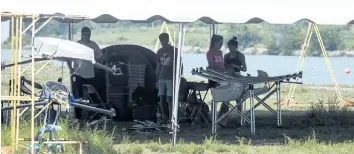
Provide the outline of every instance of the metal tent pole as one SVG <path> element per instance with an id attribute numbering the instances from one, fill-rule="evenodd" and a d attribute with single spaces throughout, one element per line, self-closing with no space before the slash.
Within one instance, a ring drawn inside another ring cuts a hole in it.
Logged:
<path id="1" fill-rule="evenodd" d="M 11 16 L 12 22 L 11 31 L 12 31 L 11 35 L 12 43 L 12 47 L 11 58 L 13 63 L 16 63 L 16 58 L 15 58 L 17 54 L 16 53 L 17 51 L 15 46 L 17 46 L 14 44 L 17 44 L 16 40 L 15 31 L 17 34 L 17 29 L 15 29 L 15 16 Z M 16 111 L 17 111 L 15 106 L 11 113 L 11 123 L 10 121 L 11 127 L 11 133 L 12 143 L 11 141 L 12 146 L 16 145 Z M 11 94 L 9 95 L 14 96 L 16 96 L 15 93 L 16 92 L 14 83 L 18 83 L 16 81 L 16 66 L 18 65 L 15 65 L 15 66 L 11 68 Z M 12 99 L 11 100 L 12 107 L 16 105 L 16 100 Z"/>
<path id="2" fill-rule="evenodd" d="M 179 103 L 178 99 L 179 94 L 181 71 L 181 54 L 183 51 L 183 45 L 184 25 L 185 24 L 181 23 L 179 25 L 179 31 L 178 40 L 179 38 L 178 44 L 178 48 L 177 57 L 173 58 L 177 60 L 177 66 L 173 67 L 176 68 L 174 72 L 174 86 L 173 105 L 173 109 L 171 123 L 172 121 L 172 137 L 173 147 L 177 146 L 176 145 L 177 137 L 177 131 L 179 127 L 178 122 L 178 111 Z"/>
<path id="3" fill-rule="evenodd" d="M 73 20 L 70 19 L 68 23 L 68 39 L 72 41 L 73 39 Z M 74 91 L 74 87 L 73 84 L 74 84 L 72 75 L 69 70 L 69 76 L 70 80 L 68 81 L 70 81 L 69 88 L 72 93 Z M 70 106 L 67 106 L 66 111 L 69 115 L 70 112 L 70 114 L 74 111 L 74 107 Z M 62 62 L 62 73 L 63 71 L 63 65 L 64 65 Z M 72 64 L 73 63 L 69 64 L 72 65 Z"/>
<path id="4" fill-rule="evenodd" d="M 175 101 L 175 95 L 176 89 L 175 91 L 176 87 L 175 82 L 177 77 L 177 73 L 175 67 L 176 69 L 176 63 L 173 63 L 173 71 L 174 69 L 173 74 L 173 108 L 171 120 L 172 126 L 171 125 L 172 132 L 170 132 L 172 135 L 172 146 L 175 147 L 176 143 L 176 139 L 177 135 L 174 134 L 176 134 L 175 131 L 174 118 L 175 110 L 174 112 L 175 108 L 175 105 L 174 107 Z M 176 44 L 176 26 L 174 23 L 173 34 L 173 44 Z M 176 52 L 174 46 L 174 53 Z M 174 59 L 176 59 L 175 54 L 174 55 Z M 178 112 L 178 109 L 177 110 Z"/>
<path id="5" fill-rule="evenodd" d="M 32 97 L 31 102 L 32 106 L 31 107 L 31 153 L 34 153 L 34 122 L 34 102 L 35 104 L 34 95 L 34 72 L 35 74 L 34 68 L 35 70 L 34 63 L 35 63 L 34 58 L 35 58 L 34 55 L 35 49 L 34 45 L 35 29 L 35 17 L 33 14 L 32 19 L 33 24 L 32 29 L 32 54 L 31 52 L 32 58 L 32 62 L 31 82 L 32 80 L 31 87 L 32 94 L 31 99 Z"/>
<path id="6" fill-rule="evenodd" d="M 17 58 L 16 62 L 20 62 L 21 61 L 22 53 L 22 33 L 21 35 L 23 28 L 23 18 L 21 15 L 16 21 L 16 27 L 18 27 L 16 34 L 18 36 L 16 37 L 18 40 L 18 51 L 16 57 Z M 19 112 L 20 114 L 20 109 L 17 109 L 16 114 L 17 114 L 16 119 L 16 137 L 17 139 L 19 135 L 19 129 L 20 117 Z M 21 80 L 17 80 L 17 98 L 20 98 L 21 88 Z M 21 77 L 21 65 L 20 65 L 18 66 L 17 67 L 17 76 Z M 16 149 L 18 146 L 18 139 L 16 141 Z M 20 101 L 18 101 L 16 105 L 20 105 Z M 19 27 L 17 26 L 18 24 L 19 26 Z"/>

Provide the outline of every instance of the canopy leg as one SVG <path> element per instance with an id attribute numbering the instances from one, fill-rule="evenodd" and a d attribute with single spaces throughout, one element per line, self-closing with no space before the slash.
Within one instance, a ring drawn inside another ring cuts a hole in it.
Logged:
<path id="1" fill-rule="evenodd" d="M 280 96 L 281 98 L 280 93 L 280 83 L 278 80 L 276 83 L 276 89 L 277 105 L 277 124 L 279 127 L 282 123 L 281 116 L 281 105 Z"/>
<path id="2" fill-rule="evenodd" d="M 174 67 L 176 71 L 174 71 L 174 86 L 173 105 L 172 120 L 171 118 L 172 126 L 172 133 L 173 147 L 177 146 L 176 145 L 177 131 L 179 129 L 178 120 L 178 114 L 179 100 L 178 100 L 180 84 L 181 72 L 181 56 L 183 51 L 183 47 L 184 37 L 183 38 L 184 32 L 184 25 L 185 24 L 181 23 L 179 25 L 179 35 L 178 48 L 177 57 L 173 58 L 178 61 L 176 62 L 178 63 L 173 63 L 178 65 Z"/>
<path id="3" fill-rule="evenodd" d="M 217 118 L 217 102 L 213 101 L 212 102 L 212 134 L 215 135 L 217 131 L 217 122 L 216 124 Z"/>
<path id="4" fill-rule="evenodd" d="M 250 101 L 250 111 L 251 111 L 250 115 L 251 117 L 250 116 L 251 122 L 251 134 L 255 134 L 255 114 L 254 99 L 254 85 L 252 84 L 249 85 Z"/>

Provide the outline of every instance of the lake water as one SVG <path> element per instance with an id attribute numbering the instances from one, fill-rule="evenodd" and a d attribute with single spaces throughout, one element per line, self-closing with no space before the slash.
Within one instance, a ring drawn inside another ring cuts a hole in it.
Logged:
<path id="1" fill-rule="evenodd" d="M 248 66 L 248 72 L 252 75 L 257 75 L 257 70 L 264 70 L 271 76 L 279 75 L 283 75 L 295 72 L 299 57 L 295 56 L 279 56 L 257 55 L 246 55 L 246 62 Z M 303 79 L 303 84 L 313 84 L 317 85 L 322 84 L 332 84 L 332 81 L 329 75 L 329 73 L 323 57 L 306 57 L 304 64 Z M 354 84 L 354 78 L 353 74 L 345 74 L 344 71 L 345 68 L 354 69 L 354 57 L 331 57 L 329 59 L 332 65 L 333 70 L 338 83 L 339 84 Z M 205 54 L 184 54 L 183 62 L 184 64 L 184 73 L 185 77 L 199 78 L 199 77 L 191 75 L 190 71 L 194 68 L 204 67 L 207 66 L 207 63 Z M 10 50 L 1 50 L 1 60 L 10 60 Z M 61 62 L 53 62 L 55 63 L 61 66 Z M 25 51 L 23 52 L 29 54 L 31 51 Z"/>

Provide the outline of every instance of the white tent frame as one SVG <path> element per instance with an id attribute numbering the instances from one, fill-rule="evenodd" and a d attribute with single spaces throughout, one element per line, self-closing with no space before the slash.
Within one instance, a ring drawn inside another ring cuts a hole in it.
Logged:
<path id="1" fill-rule="evenodd" d="M 24 22 L 31 20 L 33 24 L 38 21 L 49 20 L 54 19 L 60 22 L 69 23 L 69 38 L 72 39 L 72 23 L 76 23 L 85 20 L 91 20 L 97 23 L 114 23 L 122 20 L 136 22 L 150 22 L 161 19 L 169 23 L 173 23 L 179 25 L 178 46 L 179 50 L 183 52 L 183 32 L 185 24 L 199 20 L 211 25 L 226 23 L 260 23 L 266 21 L 272 24 L 291 24 L 297 21 L 305 19 L 309 21 L 315 25 L 315 31 L 321 45 L 321 50 L 325 53 L 322 40 L 320 38 L 320 33 L 318 29 L 317 24 L 337 25 L 354 24 L 354 20 L 352 16 L 354 13 L 354 9 L 350 8 L 354 2 L 343 0 L 336 1 L 336 5 L 318 0 L 310 1 L 302 0 L 304 3 L 298 1 L 294 2 L 286 2 L 279 0 L 258 1 L 254 0 L 244 1 L 240 4 L 246 6 L 235 9 L 233 6 L 240 2 L 228 0 L 224 0 L 209 2 L 202 0 L 189 1 L 185 0 L 181 0 L 172 4 L 162 0 L 141 1 L 135 0 L 126 1 L 125 6 L 118 9 L 113 6 L 105 5 L 115 2 L 112 0 L 102 0 L 98 2 L 84 2 L 63 0 L 61 4 L 55 5 L 48 1 L 42 0 L 27 1 L 19 0 L 7 1 L 2 7 L 2 11 L 9 11 L 6 13 L 2 13 L 2 21 L 6 21 L 10 19 L 14 16 L 22 16 Z M 178 102 L 176 97 L 174 97 L 173 123 L 173 146 L 176 145 L 177 130 L 178 126 L 177 121 Z M 138 13 L 129 11 L 138 5 L 145 7 L 150 6 L 153 8 L 147 9 L 136 9 L 148 12 L 137 15 Z M 182 2 L 188 2 L 188 6 L 184 11 L 180 11 L 179 7 L 167 7 L 167 6 L 184 4 Z M 179 80 L 176 81 L 174 89 L 174 95 L 178 97 L 179 85 Z M 179 64 L 182 53 L 179 51 L 177 59 Z M 311 13 L 298 11 L 305 9 L 311 9 Z M 54 13 L 55 10 L 64 10 L 62 14 Z M 175 78 L 180 78 L 180 72 L 175 74 Z M 36 4 L 41 4 L 41 7 L 34 9 Z M 89 16 L 79 16 L 74 14 L 86 14 Z M 195 12 L 195 8 L 204 8 L 199 11 Z M 250 7 L 254 8 L 252 12 L 247 11 Z M 213 34 L 216 34 L 215 26 L 213 26 Z M 241 15 L 236 18 L 229 15 Z M 179 71 L 180 64 L 176 66 Z M 65 4 L 71 4 L 70 8 Z M 34 103 L 34 97 L 30 100 Z M 229 6 L 224 4 L 229 2 Z M 305 2 L 309 5 L 304 6 Z M 34 21 L 35 17 L 39 20 Z M 31 80 L 34 81 L 34 75 Z M 18 96 L 17 100 L 21 99 Z M 256 6 L 253 4 L 260 4 Z"/>

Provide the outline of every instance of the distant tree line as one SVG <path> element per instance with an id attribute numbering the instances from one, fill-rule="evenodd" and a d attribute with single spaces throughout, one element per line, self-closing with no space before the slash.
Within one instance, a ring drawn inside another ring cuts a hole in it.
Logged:
<path id="1" fill-rule="evenodd" d="M 251 47 L 268 49 L 266 54 L 273 55 L 290 55 L 296 50 L 300 50 L 306 35 L 308 23 L 307 21 L 300 21 L 291 25 L 274 25 L 265 23 L 257 24 L 228 24 L 218 25 L 218 33 L 224 36 L 226 41 L 234 36 L 238 36 L 240 47 L 243 48 L 251 48 Z M 74 24 L 73 31 L 74 35 L 79 35 L 80 31 L 83 26 L 87 26 L 93 29 L 96 35 L 103 35 L 100 38 L 100 43 L 107 44 L 111 43 L 109 39 L 105 39 L 104 35 L 126 31 L 138 31 L 142 33 L 149 31 L 149 28 L 157 28 L 162 25 L 162 21 L 157 21 L 153 23 L 140 23 L 120 22 L 113 24 L 96 24 L 89 21 L 84 21 L 79 23 Z M 320 25 L 319 27 L 323 41 L 327 51 L 334 51 L 336 50 L 345 51 L 354 49 L 354 29 L 351 25 L 339 26 L 324 26 Z M 204 33 L 206 38 L 198 39 L 190 38 L 186 40 L 185 44 L 191 46 L 197 46 L 201 48 L 208 48 L 209 43 L 207 38 L 209 31 L 209 25 L 199 22 L 188 24 L 189 32 L 191 32 L 190 37 L 196 36 Z M 48 36 L 64 38 L 68 38 L 68 24 L 60 23 L 56 21 L 51 21 L 44 28 L 40 30 L 37 36 Z M 320 53 L 320 49 L 315 32 L 313 34 L 309 49 L 311 55 L 315 56 Z M 27 31 L 28 35 L 24 37 L 23 45 L 30 44 L 30 31 Z M 146 39 L 146 42 L 141 42 L 145 45 L 154 45 L 153 41 Z M 9 47 L 10 40 L 9 40 L 2 45 L 6 48 Z M 126 36 L 120 36 L 120 40 L 127 40 L 130 38 L 123 38 Z M 41 25 L 41 23 L 37 23 L 37 27 Z M 29 23 L 25 23 L 25 25 L 29 25 Z M 143 37 L 144 35 L 138 36 Z"/>

